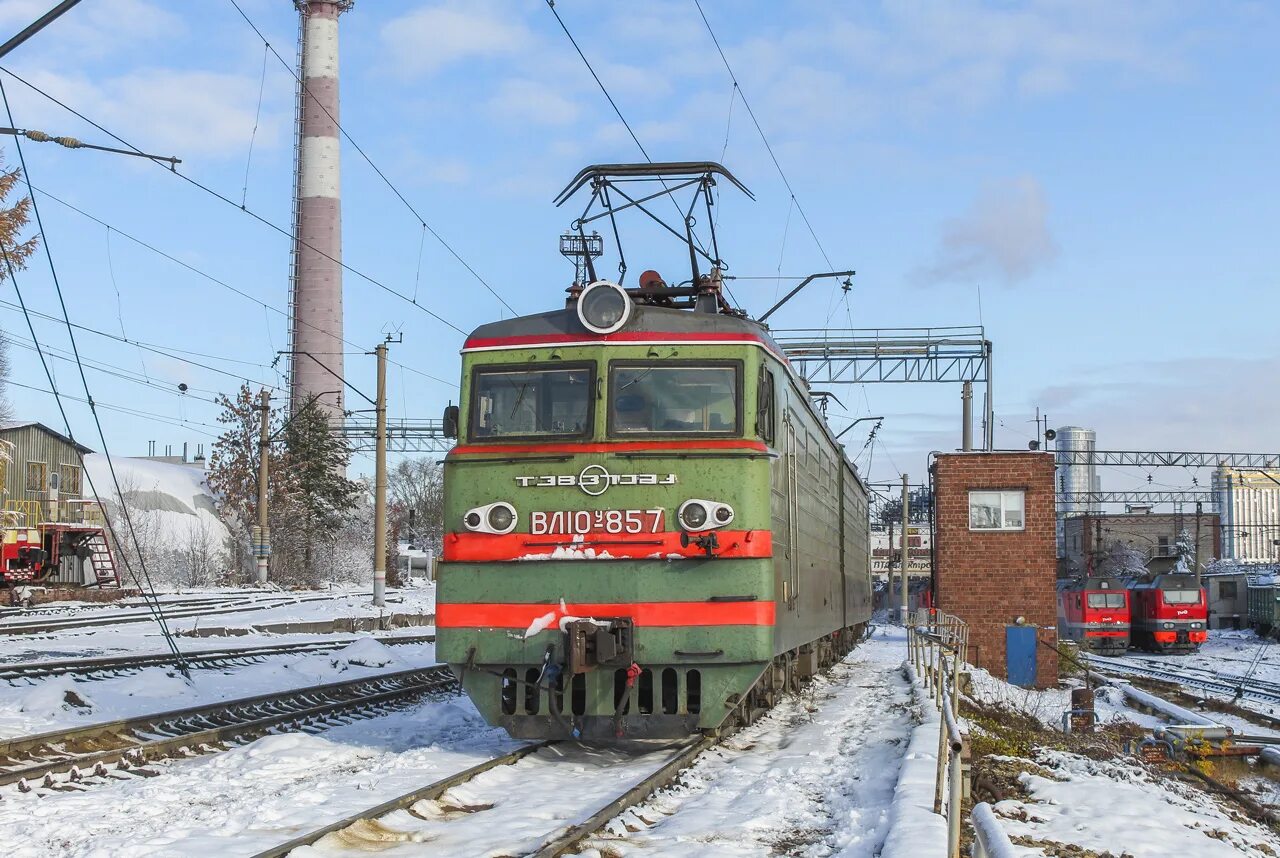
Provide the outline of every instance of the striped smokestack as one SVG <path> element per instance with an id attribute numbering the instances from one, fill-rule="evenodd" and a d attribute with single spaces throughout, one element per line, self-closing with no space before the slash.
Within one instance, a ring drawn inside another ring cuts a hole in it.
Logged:
<path id="1" fill-rule="evenodd" d="M 295 235 L 291 289 L 291 410 L 295 411 L 315 395 L 332 418 L 340 418 L 343 405 L 343 311 L 341 247 L 338 43 L 338 16 L 352 5 L 353 0 L 294 0 L 301 17 L 301 61 L 296 166 Z"/>

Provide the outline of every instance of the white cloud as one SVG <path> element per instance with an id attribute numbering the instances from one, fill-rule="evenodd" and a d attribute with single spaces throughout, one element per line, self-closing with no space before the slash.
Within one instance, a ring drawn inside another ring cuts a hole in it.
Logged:
<path id="1" fill-rule="evenodd" d="M 1274 380 L 1280 373 L 1280 356 L 1249 358 L 1198 357 L 1124 364 L 1073 372 L 1076 384 L 1050 387 L 1038 392 L 1034 401 L 1054 413 L 1056 422 L 1088 426 L 1097 429 L 1100 449 L 1239 451 L 1273 451 L 1276 445 L 1274 427 L 1280 424 L 1280 400 L 1261 393 L 1274 388 Z"/>
<path id="2" fill-rule="evenodd" d="M 549 125 L 563 125 L 573 123 L 579 115 L 579 105 L 548 84 L 522 78 L 505 80 L 487 104 L 489 111 L 501 120 L 519 123 L 525 122 Z"/>
<path id="3" fill-rule="evenodd" d="M 94 80 L 81 76 L 65 76 L 49 71 L 29 72 L 23 75 L 61 101 L 84 110 L 89 116 L 147 152 L 180 157 L 242 155 L 246 150 L 254 122 L 260 82 L 254 77 L 203 71 L 193 71 L 165 68 L 143 68 L 121 76 Z M 26 93 L 14 112 L 18 124 L 63 134 L 72 118 L 38 97 Z M 277 145 L 290 120 L 284 107 L 264 103 L 254 146 L 268 148 Z M 101 132 L 87 131 L 97 143 Z"/>
<path id="4" fill-rule="evenodd" d="M 402 73 L 412 75 L 429 75 L 448 65 L 465 59 L 486 58 L 515 53 L 529 46 L 532 36 L 524 24 L 512 16 L 513 6 L 479 2 L 447 2 L 425 6 L 394 19 L 383 26 L 381 34 L 391 59 Z"/>
<path id="5" fill-rule="evenodd" d="M 68 11 L 16 52 L 15 57 L 42 53 L 47 56 L 70 55 L 78 59 L 97 58 L 136 49 L 139 43 L 161 38 L 174 39 L 187 31 L 181 16 L 144 0 L 96 0 L 91 3 L 84 3 Z M 48 11 L 52 4 L 46 0 L 3 0 L 0 4 L 0 28 L 16 30 L 26 26 Z"/>
<path id="6" fill-rule="evenodd" d="M 916 274 L 921 282 L 947 282 L 995 276 L 1010 284 L 1025 280 L 1057 256 L 1057 247 L 1050 233 L 1048 222 L 1049 209 L 1042 186 L 1033 177 L 1025 176 L 1016 179 L 987 185 L 967 212 L 945 224 L 934 261 Z"/>

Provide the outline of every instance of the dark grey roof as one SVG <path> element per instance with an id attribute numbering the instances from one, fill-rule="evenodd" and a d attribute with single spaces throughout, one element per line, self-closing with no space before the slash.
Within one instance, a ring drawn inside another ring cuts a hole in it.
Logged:
<path id="1" fill-rule="evenodd" d="M 52 429 L 44 424 L 36 421 L 0 421 L 0 435 L 5 432 L 18 430 L 30 427 L 35 427 L 47 434 L 54 437 L 63 442 L 74 447 L 82 454 L 94 453 L 92 449 L 77 442 L 65 435 Z"/>
<path id="2" fill-rule="evenodd" d="M 765 327 L 756 321 L 722 314 L 644 305 L 636 305 L 621 332 L 690 333 L 737 333 L 760 337 L 773 344 Z M 470 336 L 476 338 L 495 338 L 540 335 L 568 335 L 597 336 L 582 325 L 575 310 L 566 308 L 549 312 L 499 321 L 480 326 Z"/>

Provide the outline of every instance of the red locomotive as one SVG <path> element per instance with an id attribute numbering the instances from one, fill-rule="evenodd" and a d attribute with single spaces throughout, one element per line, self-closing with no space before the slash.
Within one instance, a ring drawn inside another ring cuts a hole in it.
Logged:
<path id="1" fill-rule="evenodd" d="M 1089 578 L 1084 580 L 1060 581 L 1058 587 L 1058 616 L 1059 636 L 1076 641 L 1083 650 L 1103 655 L 1121 655 L 1128 649 L 1130 636 L 1130 608 L 1128 592 L 1120 581 L 1104 578 Z"/>
<path id="2" fill-rule="evenodd" d="M 1198 586 L 1195 576 L 1183 574 L 1162 574 L 1147 582 L 1131 583 L 1129 588 L 1132 622 L 1132 637 L 1134 646 L 1154 652 L 1184 653 L 1196 651 L 1207 638 L 1207 598 L 1204 588 Z"/>

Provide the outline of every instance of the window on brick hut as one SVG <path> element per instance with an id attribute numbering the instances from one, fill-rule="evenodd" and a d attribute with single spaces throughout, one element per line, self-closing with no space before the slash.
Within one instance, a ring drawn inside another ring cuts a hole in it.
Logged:
<path id="1" fill-rule="evenodd" d="M 1013 490 L 987 491 L 969 491 L 969 529 L 985 531 L 1023 531 L 1025 524 L 1025 490 Z"/>

